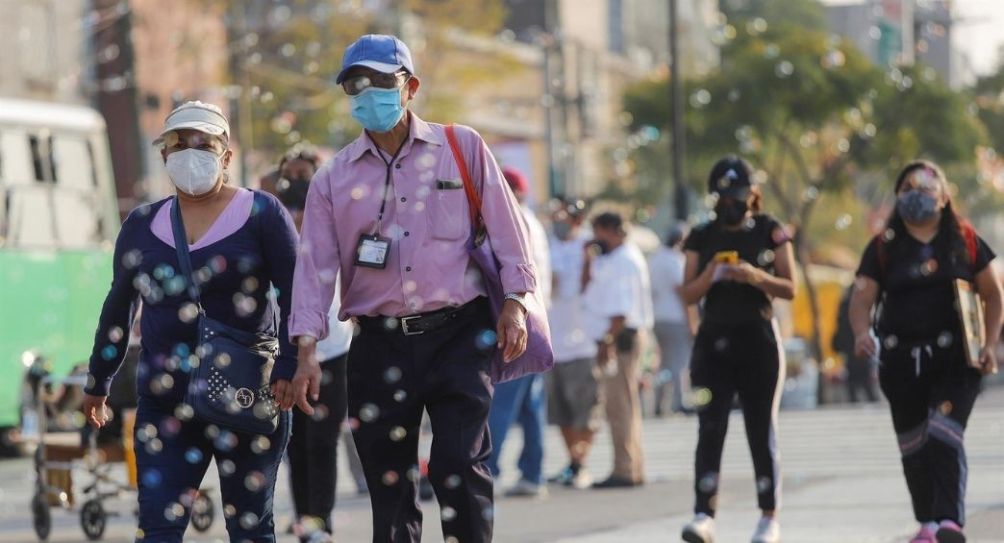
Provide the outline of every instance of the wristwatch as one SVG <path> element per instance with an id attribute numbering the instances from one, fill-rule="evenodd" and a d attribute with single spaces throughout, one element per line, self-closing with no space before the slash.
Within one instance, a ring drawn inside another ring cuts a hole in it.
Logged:
<path id="1" fill-rule="evenodd" d="M 526 301 L 526 296 L 522 294 L 514 293 L 506 293 L 504 296 L 504 300 L 512 300 L 516 302 L 523 308 L 524 312 L 528 311 Z"/>

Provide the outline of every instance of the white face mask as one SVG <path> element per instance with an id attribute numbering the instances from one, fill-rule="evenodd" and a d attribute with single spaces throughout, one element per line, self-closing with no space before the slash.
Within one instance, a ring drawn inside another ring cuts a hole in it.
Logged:
<path id="1" fill-rule="evenodd" d="M 166 161 L 166 169 L 173 183 L 179 190 L 194 196 L 202 195 L 210 191 L 216 186 L 221 170 L 220 156 L 212 152 L 196 149 L 186 149 L 169 154 Z"/>

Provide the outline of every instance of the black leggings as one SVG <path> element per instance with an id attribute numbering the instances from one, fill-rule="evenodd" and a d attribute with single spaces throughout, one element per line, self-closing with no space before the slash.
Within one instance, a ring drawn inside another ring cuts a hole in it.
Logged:
<path id="1" fill-rule="evenodd" d="M 346 416 L 347 408 L 346 373 L 347 354 L 321 363 L 322 378 L 318 403 L 315 407 L 315 417 L 310 417 L 294 406 L 293 413 L 292 434 L 288 449 L 290 464 L 290 481 L 296 517 L 310 516 L 323 522 L 323 530 L 332 533 L 331 517 L 334 506 L 337 474 L 337 447 L 341 426 Z"/>
<path id="2" fill-rule="evenodd" d="M 708 322 L 702 323 L 695 340 L 691 364 L 691 382 L 694 395 L 694 405 L 698 409 L 699 433 L 695 459 L 695 513 L 715 514 L 722 453 L 732 406 L 737 393 L 741 404 L 755 473 L 758 504 L 761 510 L 776 510 L 780 500 L 780 478 L 776 427 L 777 412 L 785 371 L 784 358 L 774 321 L 764 319 L 740 325 L 718 325 Z"/>
<path id="3" fill-rule="evenodd" d="M 981 377 L 978 371 L 966 366 L 963 348 L 957 341 L 942 348 L 934 341 L 916 343 L 904 342 L 883 351 L 879 374 L 880 387 L 890 404 L 893 423 L 902 456 L 902 464 L 916 519 L 920 522 L 951 520 L 961 525 L 965 522 L 964 500 L 967 466 L 963 442 L 964 430 L 980 389 Z M 892 343 L 886 339 L 883 344 Z"/>

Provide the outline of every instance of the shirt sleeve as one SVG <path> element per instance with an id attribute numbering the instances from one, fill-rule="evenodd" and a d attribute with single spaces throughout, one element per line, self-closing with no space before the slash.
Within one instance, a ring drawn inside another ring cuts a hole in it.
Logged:
<path id="1" fill-rule="evenodd" d="M 791 241 L 791 236 L 787 228 L 775 218 L 769 215 L 765 217 L 765 226 L 768 237 L 767 244 L 768 248 L 773 250 Z"/>
<path id="2" fill-rule="evenodd" d="M 878 243 L 877 238 L 873 238 L 866 247 L 861 259 L 856 275 L 868 277 L 882 284 L 882 273 L 878 252 Z"/>
<path id="3" fill-rule="evenodd" d="M 600 290 L 600 299 L 596 305 L 598 315 L 605 318 L 627 317 L 636 299 L 633 290 L 632 280 L 636 272 L 628 265 L 619 261 L 611 261 L 603 264 L 612 267 L 612 273 L 604 274 L 604 282 Z"/>
<path id="4" fill-rule="evenodd" d="M 977 236 L 977 249 L 975 257 L 974 268 L 975 272 L 978 273 L 984 270 L 996 256 L 994 252 L 982 237 Z"/>
<path id="5" fill-rule="evenodd" d="M 545 307 L 549 307 L 552 294 L 551 290 L 552 274 L 548 237 L 542 224 L 529 210 L 525 210 L 527 225 L 531 233 L 531 239 L 533 246 L 533 259 L 535 267 L 538 291 L 545 304 Z"/>
<path id="6" fill-rule="evenodd" d="M 663 299 L 674 285 L 671 276 L 671 266 L 669 266 L 670 260 L 664 249 L 660 249 L 651 255 L 648 260 L 648 266 L 651 283 L 651 291 L 654 299 L 659 300 Z"/>
<path id="7" fill-rule="evenodd" d="M 326 338 L 329 332 L 328 312 L 334 296 L 336 281 L 340 267 L 340 249 L 337 236 L 330 189 L 332 167 L 324 167 L 317 172 L 309 186 L 302 223 L 299 247 L 297 252 L 292 291 L 292 305 L 288 331 L 289 337 L 311 336 L 319 340 Z"/>
<path id="8" fill-rule="evenodd" d="M 533 292 L 537 287 L 536 271 L 532 258 L 528 230 L 517 201 L 506 183 L 499 167 L 484 141 L 473 129 L 457 126 L 457 135 L 465 151 L 474 183 L 481 182 L 482 213 L 494 253 L 500 264 L 501 283 L 505 292 Z"/>
<path id="9" fill-rule="evenodd" d="M 673 289 L 675 295 L 675 289 L 684 283 L 685 275 L 685 259 L 683 255 L 677 254 L 671 259 L 667 259 L 666 274 L 667 281 Z"/>
<path id="10" fill-rule="evenodd" d="M 280 322 L 278 333 L 279 339 L 279 355 L 270 377 L 273 382 L 280 379 L 291 380 L 296 369 L 297 347 L 291 343 L 286 324 L 290 317 L 294 270 L 296 259 L 297 237 L 296 230 L 291 217 L 275 197 L 262 193 L 267 202 L 261 232 L 264 258 L 268 271 L 270 281 L 277 292 Z"/>
<path id="11" fill-rule="evenodd" d="M 133 283 L 137 272 L 137 259 L 131 256 L 135 249 L 135 231 L 141 227 L 134 211 L 123 224 L 116 241 L 113 259 L 113 273 L 111 286 L 102 307 L 89 362 L 89 373 L 84 392 L 97 396 L 107 396 L 111 382 L 125 357 L 132 323 L 138 303 L 138 293 Z"/>
<path id="12" fill-rule="evenodd" d="M 685 251 L 691 251 L 699 253 L 704 249 L 706 233 L 706 226 L 702 225 L 692 230 L 688 235 L 684 242 L 683 247 Z"/>

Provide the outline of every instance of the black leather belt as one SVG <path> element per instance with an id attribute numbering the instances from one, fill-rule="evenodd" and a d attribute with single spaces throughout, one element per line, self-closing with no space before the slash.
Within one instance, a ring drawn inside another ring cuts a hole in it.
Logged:
<path id="1" fill-rule="evenodd" d="M 406 336 L 420 335 L 437 329 L 459 319 L 470 318 L 476 315 L 478 311 L 484 307 L 485 298 L 480 297 L 459 307 L 448 307 L 433 311 L 404 317 L 370 316 L 357 317 L 357 320 L 362 331 L 368 332 L 393 333 L 400 333 Z"/>

